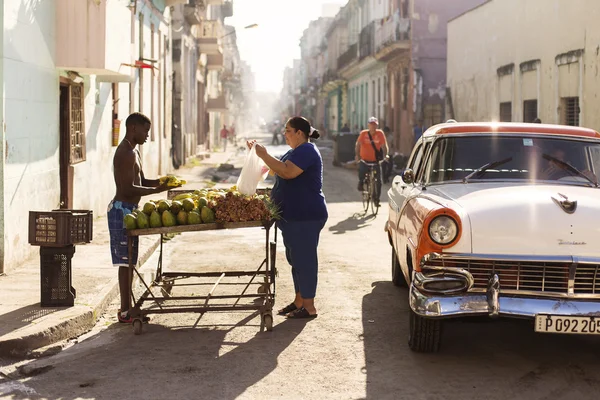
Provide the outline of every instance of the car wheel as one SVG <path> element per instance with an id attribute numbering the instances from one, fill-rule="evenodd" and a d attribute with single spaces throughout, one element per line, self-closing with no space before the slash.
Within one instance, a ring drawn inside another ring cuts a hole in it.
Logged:
<path id="1" fill-rule="evenodd" d="M 411 350 L 416 352 L 429 353 L 437 352 L 439 349 L 441 339 L 442 321 L 437 319 L 423 318 L 410 310 L 409 333 L 409 338 L 408 343 Z"/>
<path id="2" fill-rule="evenodd" d="M 403 274 L 395 249 L 392 246 L 392 281 L 395 286 L 403 287 L 407 287 L 408 284 Z"/>

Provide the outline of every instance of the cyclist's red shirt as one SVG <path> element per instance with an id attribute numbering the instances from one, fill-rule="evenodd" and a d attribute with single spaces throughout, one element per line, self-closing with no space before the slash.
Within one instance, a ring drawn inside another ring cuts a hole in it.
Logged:
<path id="1" fill-rule="evenodd" d="M 357 140 L 360 145 L 360 158 L 367 162 L 376 162 L 375 152 L 372 145 L 368 134 L 368 130 L 363 130 L 360 134 Z M 385 133 L 381 130 L 377 129 L 374 135 L 372 135 L 373 141 L 377 149 L 380 150 L 385 142 Z"/>

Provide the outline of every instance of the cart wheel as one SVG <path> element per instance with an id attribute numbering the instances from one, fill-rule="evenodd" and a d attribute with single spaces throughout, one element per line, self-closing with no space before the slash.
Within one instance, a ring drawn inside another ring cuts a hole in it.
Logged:
<path id="1" fill-rule="evenodd" d="M 133 322 L 133 330 L 135 335 L 139 335 L 143 332 L 142 331 L 143 324 L 141 319 L 134 319 Z"/>
<path id="2" fill-rule="evenodd" d="M 264 294 L 268 293 L 268 284 L 264 283 L 266 284 L 262 284 L 258 287 L 257 292 L 259 294 Z"/>
<path id="3" fill-rule="evenodd" d="M 264 314 L 263 317 L 263 323 L 267 331 L 272 331 L 273 329 L 273 318 L 271 314 Z"/>

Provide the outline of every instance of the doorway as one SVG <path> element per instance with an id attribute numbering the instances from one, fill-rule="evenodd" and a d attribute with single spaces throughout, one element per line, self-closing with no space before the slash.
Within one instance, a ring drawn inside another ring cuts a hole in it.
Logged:
<path id="1" fill-rule="evenodd" d="M 60 209 L 69 209 L 73 207 L 73 186 L 74 168 L 70 163 L 70 143 L 71 139 L 70 118 L 70 89 L 69 84 L 61 83 L 60 86 L 59 124 L 60 136 L 59 153 L 60 174 Z"/>

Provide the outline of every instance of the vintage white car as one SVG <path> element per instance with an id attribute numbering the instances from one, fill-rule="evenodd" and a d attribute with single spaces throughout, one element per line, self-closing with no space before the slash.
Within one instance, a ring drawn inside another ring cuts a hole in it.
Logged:
<path id="1" fill-rule="evenodd" d="M 536 332 L 600 334 L 600 189 L 596 180 L 600 170 L 600 133 L 589 129 L 555 125 L 503 123 L 446 123 L 429 128 L 415 145 L 406 169 L 394 179 L 388 194 L 390 210 L 386 228 L 392 249 L 392 280 L 397 286 L 409 286 L 410 319 L 409 346 L 413 351 L 432 352 L 439 350 L 442 323 L 445 318 L 476 316 L 530 318 Z"/>

